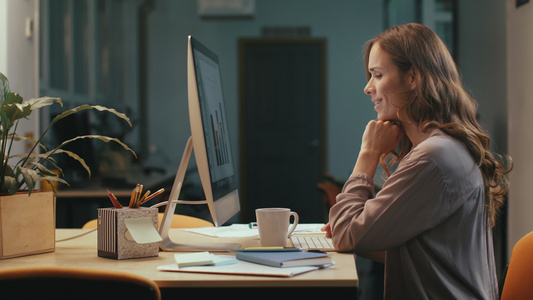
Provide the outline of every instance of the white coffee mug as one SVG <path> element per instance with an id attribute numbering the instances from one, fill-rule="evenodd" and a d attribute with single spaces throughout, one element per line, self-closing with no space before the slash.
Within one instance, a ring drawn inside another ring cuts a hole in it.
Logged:
<path id="1" fill-rule="evenodd" d="M 276 247 L 278 246 L 285 247 L 287 240 L 295 229 L 299 221 L 299 215 L 287 208 L 260 208 L 256 210 L 256 217 L 261 247 Z M 289 231 L 290 218 L 292 215 L 294 219 L 293 225 Z"/>

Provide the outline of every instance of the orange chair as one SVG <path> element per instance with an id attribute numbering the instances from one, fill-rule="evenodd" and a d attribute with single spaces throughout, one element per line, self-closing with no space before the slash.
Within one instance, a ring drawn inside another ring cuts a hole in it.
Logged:
<path id="1" fill-rule="evenodd" d="M 174 214 L 172 220 L 170 227 L 173 228 L 191 228 L 210 227 L 214 227 L 214 226 L 211 222 L 198 218 L 190 216 L 177 214 Z M 159 227 L 161 223 L 164 213 L 159 213 L 158 217 L 159 219 Z"/>
<path id="2" fill-rule="evenodd" d="M 190 228 L 211 227 L 215 227 L 211 222 L 198 218 L 184 215 L 174 214 L 170 227 L 173 228 Z M 92 229 L 97 227 L 97 219 L 93 219 L 84 224 L 82 228 L 85 229 Z M 159 213 L 158 218 L 158 226 L 160 226 L 164 213 Z"/>
<path id="3" fill-rule="evenodd" d="M 325 182 L 321 183 L 318 183 L 317 186 L 322 193 L 323 201 L 329 206 L 327 207 L 332 207 L 336 202 L 336 196 L 340 193 L 340 189 L 337 184 L 329 182 Z"/>
<path id="4" fill-rule="evenodd" d="M 339 184 L 331 174 L 324 174 L 324 181 L 317 184 L 317 186 L 321 193 L 323 198 L 323 201 L 326 205 L 329 208 L 335 204 L 336 202 L 336 196 L 341 192 L 341 188 Z"/>
<path id="5" fill-rule="evenodd" d="M 134 300 L 138 299 L 161 300 L 161 291 L 154 281 L 139 275 L 118 271 L 63 267 L 25 267 L 10 269 L 0 270 L 0 289 L 3 299 L 53 299 L 57 300 L 76 299 L 85 299 L 112 300 L 123 299 Z"/>
<path id="6" fill-rule="evenodd" d="M 501 300 L 510 300 L 533 299 L 533 232 L 530 232 L 516 243 L 513 248 L 509 264 L 502 291 Z"/>

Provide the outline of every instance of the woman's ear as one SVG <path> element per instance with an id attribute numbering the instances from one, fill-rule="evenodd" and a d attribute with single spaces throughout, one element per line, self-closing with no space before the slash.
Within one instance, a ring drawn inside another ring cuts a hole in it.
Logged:
<path id="1" fill-rule="evenodd" d="M 411 90 L 413 90 L 416 88 L 418 80 L 417 79 L 418 73 L 412 68 L 410 68 L 410 69 L 406 74 L 405 78 L 408 82 L 410 86 Z"/>

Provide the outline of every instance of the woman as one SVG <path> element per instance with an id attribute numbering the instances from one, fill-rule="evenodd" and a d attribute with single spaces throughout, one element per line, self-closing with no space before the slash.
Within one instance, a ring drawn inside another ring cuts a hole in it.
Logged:
<path id="1" fill-rule="evenodd" d="M 489 149 L 490 138 L 484 133 L 476 118 L 477 104 L 464 89 L 454 62 L 445 45 L 431 29 L 419 24 L 407 24 L 391 28 L 367 43 L 364 55 L 368 83 L 364 90 L 371 98 L 377 112 L 377 120 L 370 121 L 365 130 L 360 151 L 353 172 L 330 211 L 330 222 L 325 229 L 339 251 L 354 251 L 360 255 L 385 262 L 385 299 L 498 299 L 498 287 L 493 249 L 492 231 L 498 207 L 502 205 L 507 188 L 503 167 Z M 373 177 L 380 162 L 389 176 L 378 194 L 374 197 Z M 395 172 L 389 173 L 390 166 L 395 166 Z"/>

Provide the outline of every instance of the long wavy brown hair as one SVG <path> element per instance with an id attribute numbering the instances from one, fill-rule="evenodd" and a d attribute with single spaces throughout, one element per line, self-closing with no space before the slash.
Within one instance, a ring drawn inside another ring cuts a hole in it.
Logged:
<path id="1" fill-rule="evenodd" d="M 408 95 L 406 104 L 398 109 L 405 111 L 410 121 L 418 126 L 425 132 L 432 129 L 439 129 L 464 143 L 480 168 L 484 180 L 486 195 L 486 203 L 488 207 L 491 225 L 494 225 L 499 208 L 504 204 L 506 194 L 509 188 L 509 184 L 505 175 L 512 169 L 512 160 L 507 156 L 508 166 L 504 162 L 503 157 L 490 151 L 490 137 L 483 129 L 476 116 L 478 104 L 465 89 L 455 63 L 446 46 L 434 31 L 423 25 L 412 23 L 393 27 L 384 32 L 377 37 L 367 42 L 363 55 L 366 68 L 367 81 L 371 76 L 368 70 L 368 63 L 370 51 L 373 45 L 378 44 L 391 58 L 400 71 L 407 72 L 412 69 L 417 76 L 417 87 Z M 382 157 L 381 164 L 386 173 L 390 175 L 390 168 L 405 156 L 412 148 L 411 142 L 405 137 L 398 149 Z"/>

